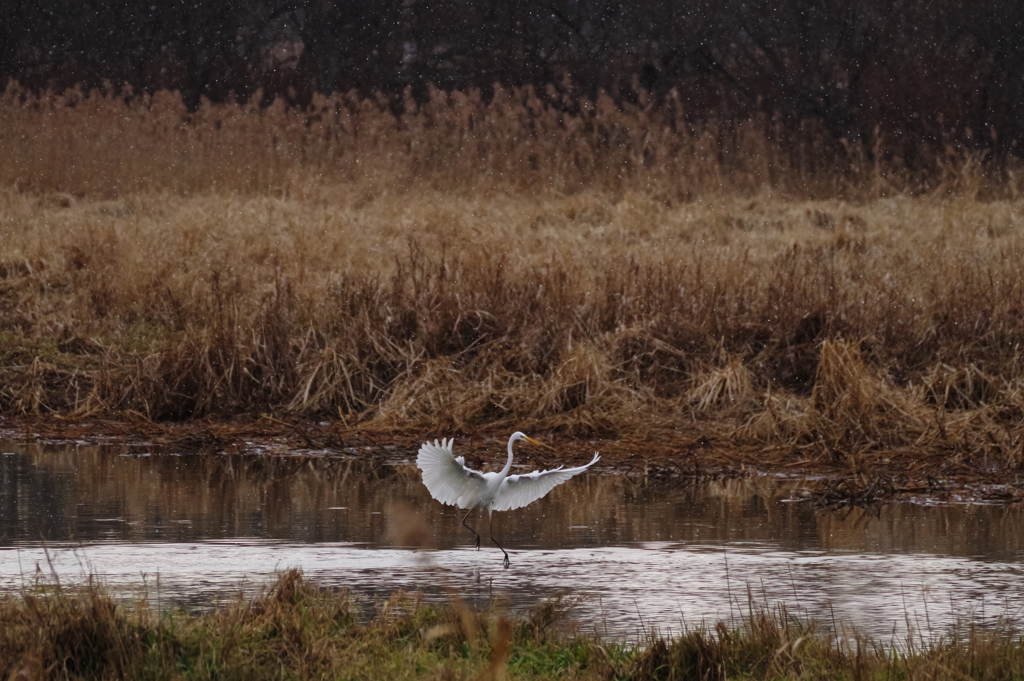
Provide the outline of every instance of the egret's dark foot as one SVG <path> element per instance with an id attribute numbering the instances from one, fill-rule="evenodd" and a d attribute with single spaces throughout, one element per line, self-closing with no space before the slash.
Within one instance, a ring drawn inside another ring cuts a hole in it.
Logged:
<path id="1" fill-rule="evenodd" d="M 479 536 L 477 536 L 475 540 L 476 549 L 479 550 L 480 548 L 481 541 Z"/>
<path id="2" fill-rule="evenodd" d="M 503 564 L 505 569 L 509 568 L 510 564 L 509 557 L 505 550 L 498 541 L 494 538 L 493 533 L 493 526 L 492 521 L 489 525 L 489 536 L 490 540 L 494 543 L 496 547 L 500 549 L 504 555 Z"/>

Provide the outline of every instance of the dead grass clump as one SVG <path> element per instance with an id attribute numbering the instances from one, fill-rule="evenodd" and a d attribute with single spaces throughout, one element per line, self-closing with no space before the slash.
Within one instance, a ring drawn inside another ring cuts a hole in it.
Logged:
<path id="1" fill-rule="evenodd" d="M 580 341 L 566 350 L 560 363 L 536 386 L 534 395 L 520 394 L 519 399 L 528 421 L 535 421 L 547 428 L 559 430 L 577 436 L 617 433 L 620 428 L 635 428 L 636 413 L 645 403 L 645 392 L 631 389 L 615 376 L 614 367 L 606 350 L 588 342 Z"/>
<path id="2" fill-rule="evenodd" d="M 906 394 L 896 389 L 884 378 L 878 377 L 868 370 L 862 358 L 860 344 L 839 340 L 823 342 L 811 400 L 815 415 L 819 418 L 818 437 L 832 441 L 837 451 L 855 451 L 878 446 L 889 447 L 899 446 L 913 440 L 915 433 L 920 433 L 920 407 Z"/>
<path id="3" fill-rule="evenodd" d="M 503 394 L 516 386 L 520 381 L 519 377 L 492 364 L 476 365 L 462 369 L 448 357 L 422 362 L 416 374 L 398 382 L 393 386 L 387 399 L 379 405 L 377 418 L 380 425 L 386 428 L 431 428 L 453 432 L 463 432 L 469 427 L 488 422 L 501 422 L 507 418 L 515 407 L 503 401 Z"/>
<path id="4" fill-rule="evenodd" d="M 62 369 L 36 355 L 25 365 L 10 365 L 0 368 L 0 409 L 9 413 L 57 413 L 64 414 L 81 411 L 96 393 L 96 377 L 94 372 L 77 369 Z"/>
<path id="5" fill-rule="evenodd" d="M 733 627 L 720 622 L 711 629 L 704 626 L 694 628 L 673 639 L 652 636 L 649 644 L 629 661 L 629 678 L 642 680 L 751 678 L 760 679 L 846 678 L 865 679 L 916 678 L 941 679 L 1013 679 L 1024 662 L 1019 630 L 1000 625 L 990 632 L 971 626 L 959 626 L 950 634 L 931 644 L 922 643 L 911 634 L 903 641 L 878 642 L 847 632 L 835 632 L 828 637 L 819 631 L 815 623 L 793 617 L 783 606 L 773 611 L 753 610 L 742 625 Z"/>
<path id="6" fill-rule="evenodd" d="M 688 399 L 695 409 L 702 412 L 727 410 L 746 407 L 753 403 L 755 397 L 752 385 L 752 375 L 749 369 L 745 366 L 741 357 L 727 357 L 722 366 L 711 368 L 694 376 L 691 380 L 691 388 L 688 394 Z"/>
<path id="7" fill-rule="evenodd" d="M 684 393 L 694 360 L 685 349 L 657 336 L 653 330 L 642 328 L 618 328 L 609 340 L 612 345 L 612 356 L 615 363 L 617 376 L 628 386 L 633 389 L 648 388 L 659 398 L 675 398 Z M 693 329 L 691 333 L 693 338 L 700 338 L 699 330 Z"/>
<path id="8" fill-rule="evenodd" d="M 747 622 L 739 628 L 731 628 L 721 621 L 710 630 L 703 626 L 689 630 L 673 640 L 654 637 L 644 652 L 633 661 L 633 679 L 726 679 L 741 676 L 752 678 L 803 678 L 809 668 L 838 670 L 849 664 L 840 650 L 830 644 L 825 637 L 817 633 L 813 623 L 796 621 L 783 607 L 776 612 L 752 611 Z"/>
<path id="9" fill-rule="evenodd" d="M 1000 379 L 985 372 L 975 365 L 970 365 L 956 368 L 946 364 L 938 364 L 930 369 L 928 373 L 920 380 L 926 402 L 947 409 L 979 409 L 996 401 L 999 397 L 1003 387 Z"/>
<path id="10" fill-rule="evenodd" d="M 882 381 L 869 373 L 862 359 L 860 343 L 839 340 L 826 340 L 822 345 L 813 389 L 811 395 L 812 404 L 822 415 L 837 421 L 868 421 L 874 411 L 886 405 L 887 388 Z"/>
<path id="11" fill-rule="evenodd" d="M 881 452 L 907 446 L 927 431 L 928 409 L 916 397 L 914 393 L 898 389 L 887 378 L 878 376 L 866 366 L 861 353 L 861 344 L 842 340 L 826 340 L 820 346 L 820 357 L 810 398 L 802 398 L 784 393 L 769 393 L 765 396 L 763 410 L 750 420 L 740 431 L 744 436 L 774 441 L 781 445 L 811 447 L 829 459 L 840 458 L 869 451 Z"/>
<path id="12" fill-rule="evenodd" d="M 751 415 L 742 426 L 736 429 L 734 437 L 741 441 L 750 441 L 785 447 L 805 446 L 815 441 L 814 422 L 809 399 L 786 392 L 769 392 L 763 396 L 763 408 Z"/>
<path id="13" fill-rule="evenodd" d="M 532 422 L 538 428 L 558 431 L 577 436 L 612 432 L 630 422 L 630 412 L 636 411 L 643 397 L 616 380 L 607 354 L 587 343 L 577 343 L 558 364 L 543 374 L 514 372 L 506 367 L 521 362 L 514 352 L 488 348 L 466 360 L 444 358 L 421 363 L 419 373 L 395 382 L 388 398 L 380 404 L 374 426 L 388 429 L 426 429 L 462 432 L 483 426 L 510 427 Z"/>
<path id="14" fill-rule="evenodd" d="M 137 622 L 106 593 L 91 583 L 82 593 L 69 593 L 59 588 L 52 592 L 26 593 L 20 597 L 8 596 L 0 603 L 0 670 L 6 678 L 128 678 L 137 673 L 147 645 Z"/>

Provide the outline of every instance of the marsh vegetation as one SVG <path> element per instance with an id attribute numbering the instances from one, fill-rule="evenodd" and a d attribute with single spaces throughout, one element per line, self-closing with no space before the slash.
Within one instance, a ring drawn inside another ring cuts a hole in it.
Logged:
<path id="1" fill-rule="evenodd" d="M 835 639 L 781 609 L 766 612 L 753 607 L 743 622 L 695 625 L 679 636 L 664 637 L 652 631 L 643 646 L 604 641 L 573 628 L 565 603 L 546 602 L 526 616 L 509 616 L 499 604 L 489 611 L 470 611 L 454 594 L 448 607 L 422 605 L 413 595 L 398 593 L 370 608 L 360 607 L 344 592 L 323 590 L 293 571 L 284 573 L 257 598 L 235 600 L 215 610 L 197 613 L 161 610 L 145 598 L 128 607 L 95 585 L 79 589 L 37 588 L 0 600 L 0 671 L 5 677 L 83 679 L 127 678 L 234 679 L 390 678 L 489 679 L 783 679 L 832 678 L 1019 679 L 1024 663 L 1019 632 L 1003 629 L 983 630 L 965 626 L 924 645 L 913 639 L 878 642 L 850 635 Z"/>
<path id="2" fill-rule="evenodd" d="M 354 94 L 312 98 L 307 108 L 203 103 L 187 109 L 176 95 L 34 94 L 10 87 L 0 104 L 0 415 L 25 424 L 46 417 L 68 432 L 87 419 L 103 430 L 168 435 L 167 423 L 204 425 L 174 441 L 195 451 L 222 451 L 237 433 L 294 427 L 309 448 L 415 442 L 424 435 L 475 433 L 466 451 L 478 456 L 492 432 L 522 429 L 559 438 L 601 439 L 605 461 L 659 465 L 669 479 L 701 479 L 709 465 L 741 475 L 745 465 L 790 470 L 817 466 L 842 471 L 833 498 L 870 501 L 913 478 L 931 494 L 951 477 L 1011 482 L 1023 466 L 1024 380 L 1020 367 L 1024 286 L 1019 274 L 1024 237 L 1020 174 L 1011 155 L 992 168 L 967 145 L 953 145 L 916 167 L 885 151 L 884 140 L 839 144 L 816 134 L 778 137 L 769 118 L 695 122 L 673 97 L 567 99 L 559 89 L 440 92 L 403 102 Z M 198 615 L 115 601 L 99 587 L 25 590 L 0 602 L 0 662 L 3 674 L 70 678 L 279 676 L 593 678 L 1013 678 L 1022 668 L 1018 632 L 963 627 L 929 643 L 835 639 L 783 611 L 753 612 L 747 621 L 699 628 L 632 647 L 558 629 L 550 606 L 529 617 L 423 604 L 400 593 L 370 616 L 343 593 L 321 589 L 293 572 L 284 575 L 262 596 Z M 98 467 L 76 478 L 98 490 L 111 483 Z M 153 499 L 134 489 L 121 496 L 146 508 Z M 1019 487 L 1006 486 L 1004 500 L 1020 500 Z M 313 456 L 293 466 L 330 467 Z"/>
<path id="3" fill-rule="evenodd" d="M 207 104 L 192 112 L 168 92 L 129 99 L 102 93 L 36 96 L 10 87 L 0 103 L 0 378 L 0 410 L 5 415 L 132 416 L 158 422 L 272 413 L 277 418 L 328 419 L 334 432 L 453 433 L 511 428 L 685 447 L 716 443 L 778 463 L 823 462 L 852 470 L 883 463 L 952 475 L 1005 474 L 1020 470 L 1024 381 L 1020 368 L 1024 287 L 1019 274 L 1024 235 L 1017 177 L 1012 168 L 993 176 L 979 158 L 952 150 L 924 173 L 886 164 L 884 154 L 850 146 L 840 157 L 823 142 L 782 149 L 759 123 L 691 126 L 677 103 L 580 101 L 571 109 L 528 88 L 501 90 L 487 103 L 477 93 L 441 92 L 396 114 L 387 101 L 350 95 L 320 98 L 308 109 Z"/>

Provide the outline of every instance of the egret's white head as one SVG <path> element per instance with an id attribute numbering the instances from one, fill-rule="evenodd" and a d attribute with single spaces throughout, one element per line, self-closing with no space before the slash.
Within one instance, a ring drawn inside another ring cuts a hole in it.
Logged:
<path id="1" fill-rule="evenodd" d="M 525 441 L 536 445 L 540 445 L 540 443 L 521 432 L 517 431 L 511 436 L 510 440 L 510 444 L 517 441 Z"/>

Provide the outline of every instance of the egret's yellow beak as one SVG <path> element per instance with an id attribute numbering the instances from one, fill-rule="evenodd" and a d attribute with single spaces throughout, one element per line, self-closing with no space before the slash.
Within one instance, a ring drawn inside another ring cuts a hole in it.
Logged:
<path id="1" fill-rule="evenodd" d="M 535 440 L 534 439 L 524 435 L 525 440 L 532 444 L 540 446 L 544 446 L 539 442 Z"/>

